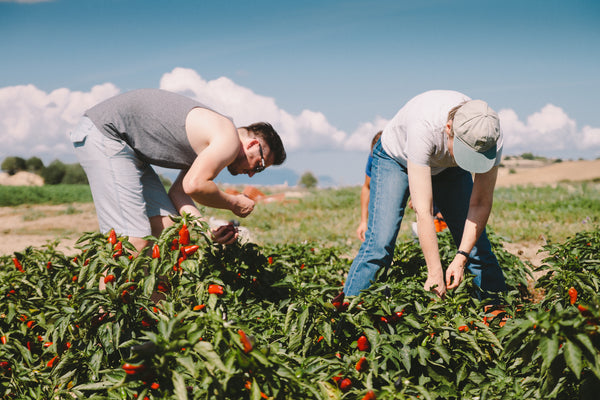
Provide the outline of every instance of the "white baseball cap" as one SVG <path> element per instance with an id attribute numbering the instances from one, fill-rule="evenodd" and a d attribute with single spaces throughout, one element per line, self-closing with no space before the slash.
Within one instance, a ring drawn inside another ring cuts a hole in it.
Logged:
<path id="1" fill-rule="evenodd" d="M 497 144 L 500 134 L 500 127 L 498 115 L 485 101 L 479 100 L 470 100 L 460 107 L 455 114 L 453 121 L 453 127 L 454 135 L 453 148 L 454 158 L 459 167 L 473 173 L 484 173 L 490 170 L 496 162 L 497 155 Z"/>

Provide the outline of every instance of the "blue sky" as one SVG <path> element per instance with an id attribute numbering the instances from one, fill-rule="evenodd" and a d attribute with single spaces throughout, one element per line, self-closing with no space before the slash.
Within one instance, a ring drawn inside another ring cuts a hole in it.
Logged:
<path id="1" fill-rule="evenodd" d="M 46 162 L 56 159 L 74 161 L 66 135 L 86 108 L 112 95 L 141 87 L 161 87 L 195 97 L 240 123 L 270 120 L 283 137 L 289 156 L 284 166 L 299 174 L 308 170 L 319 176 L 328 175 L 337 184 L 361 184 L 371 136 L 411 97 L 429 89 L 454 89 L 487 101 L 500 115 L 506 139 L 505 155 L 526 153 L 568 159 L 600 157 L 600 2 L 595 0 L 497 1 L 438 0 L 406 1 L 204 1 L 94 0 L 0 1 L 0 53 L 2 57 L 0 80 L 0 156 L 40 157 Z"/>

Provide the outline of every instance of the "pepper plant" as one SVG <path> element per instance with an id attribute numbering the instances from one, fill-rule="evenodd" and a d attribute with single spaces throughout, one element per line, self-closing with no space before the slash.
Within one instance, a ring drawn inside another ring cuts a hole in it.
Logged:
<path id="1" fill-rule="evenodd" d="M 326 247 L 314 242 L 262 246 L 249 242 L 225 246 L 211 242 L 205 224 L 184 214 L 158 237 L 146 237 L 153 245 L 138 254 L 125 237 L 91 231 L 81 237 L 76 252 L 68 256 L 58 251 L 55 243 L 0 257 L 0 393 L 3 398 L 38 399 L 88 398 L 93 399 L 331 399 L 588 398 L 600 389 L 600 354 L 598 278 L 599 230 L 582 232 L 562 244 L 551 245 L 544 269 L 549 270 L 536 285 L 547 297 L 536 303 L 527 290 L 532 268 L 502 248 L 501 239 L 489 233 L 493 248 L 505 273 L 509 290 L 495 299 L 480 295 L 469 276 L 443 300 L 422 289 L 427 270 L 419 246 L 413 241 L 397 243 L 391 268 L 379 274 L 375 283 L 360 295 L 344 299 L 338 296 L 351 261 L 346 247 Z M 442 263 L 447 266 L 457 250 L 448 232 L 439 235 Z"/>

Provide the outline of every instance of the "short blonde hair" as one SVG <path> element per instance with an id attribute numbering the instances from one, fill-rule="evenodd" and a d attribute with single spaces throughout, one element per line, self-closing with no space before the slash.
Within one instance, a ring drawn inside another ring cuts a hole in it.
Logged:
<path id="1" fill-rule="evenodd" d="M 454 118 L 457 112 L 467 101 L 464 101 L 458 105 L 454 107 L 449 111 L 447 121 L 453 121 Z M 451 133 L 450 131 L 452 137 L 454 136 L 454 132 L 453 127 L 452 125 L 451 131 Z"/>

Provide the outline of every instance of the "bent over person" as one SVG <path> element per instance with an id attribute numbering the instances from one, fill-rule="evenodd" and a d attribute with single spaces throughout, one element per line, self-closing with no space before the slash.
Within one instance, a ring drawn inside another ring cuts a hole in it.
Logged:
<path id="1" fill-rule="evenodd" d="M 129 236 L 130 242 L 139 250 L 150 244 L 142 238 L 151 234 L 157 237 L 164 228 L 172 224 L 170 216 L 185 212 L 194 216 L 201 216 L 193 201 L 206 206 L 231 210 L 238 217 L 245 217 L 253 211 L 254 201 L 243 195 L 233 195 L 221 191 L 213 180 L 226 167 L 232 175 L 245 174 L 251 177 L 269 166 L 282 164 L 286 155 L 281 139 L 269 123 L 257 123 L 237 129 L 231 119 L 188 97 L 157 89 L 141 89 L 124 93 L 108 99 L 86 111 L 78 126 L 71 134 L 75 152 L 88 178 L 97 212 L 100 230 L 105 233 L 114 228 L 118 234 Z M 182 170 L 167 193 L 152 165 Z M 224 226 L 212 231 L 213 237 L 219 243 L 231 243 L 237 239 L 237 232 Z"/>
<path id="2" fill-rule="evenodd" d="M 485 291 L 497 292 L 506 290 L 504 276 L 485 233 L 485 227 L 492 208 L 493 195 L 503 142 L 497 114 L 483 100 L 472 100 L 464 94 L 453 91 L 436 90 L 423 93 L 410 100 L 385 127 L 381 139 L 374 147 L 370 186 L 369 216 L 365 239 L 348 273 L 343 294 L 354 296 L 370 286 L 379 268 L 391 266 L 395 243 L 409 195 L 417 216 L 418 236 L 427 267 L 428 274 L 424 287 L 443 297 L 448 289 L 456 288 L 462 280 L 465 269 L 475 275 L 474 283 Z M 433 208 L 434 203 L 441 211 L 458 249 L 444 276 L 441 264 L 434 221 Z"/>

